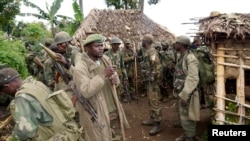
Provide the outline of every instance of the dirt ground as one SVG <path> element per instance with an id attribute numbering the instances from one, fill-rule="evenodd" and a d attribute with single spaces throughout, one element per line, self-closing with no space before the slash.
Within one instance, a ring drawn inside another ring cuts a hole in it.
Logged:
<path id="1" fill-rule="evenodd" d="M 129 103 L 123 103 L 123 107 L 127 117 L 129 123 L 131 127 L 130 129 L 125 129 L 125 131 L 126 141 L 174 141 L 177 137 L 181 135 L 183 129 L 179 128 L 174 128 L 172 123 L 176 123 L 178 121 L 176 104 L 177 100 L 173 99 L 168 102 L 164 103 L 162 103 L 163 109 L 163 118 L 161 126 L 162 128 L 162 132 L 155 136 L 149 136 L 148 132 L 153 127 L 147 126 L 143 126 L 141 125 L 141 121 L 149 118 L 148 113 L 148 97 L 138 99 L 138 104 L 136 100 L 129 101 L 131 102 Z M 206 109 L 202 109 L 201 112 L 201 119 L 197 124 L 197 136 L 200 137 L 205 133 L 206 133 L 207 126 L 210 122 L 210 112 L 208 108 Z M 3 138 L 3 135 L 7 135 L 12 131 L 8 129 L 5 134 L 3 132 L 0 134 Z M 7 113 L 6 109 L 1 109 L 1 115 L 3 116 L 6 111 Z M 1 137 L 0 136 L 0 141 L 3 141 Z M 0 119 L 3 120 L 3 118 Z"/>
<path id="2" fill-rule="evenodd" d="M 147 126 L 142 126 L 141 124 L 142 120 L 147 119 L 149 118 L 148 111 L 148 101 L 147 97 L 146 97 L 138 99 L 138 103 L 134 100 L 129 103 L 123 103 L 123 107 L 127 117 L 129 123 L 131 127 L 130 129 L 125 129 L 126 141 L 173 141 L 182 134 L 182 129 L 180 128 L 174 128 L 172 125 L 178 121 L 177 111 L 177 107 L 176 106 L 177 100 L 173 99 L 168 102 L 164 103 L 162 103 L 163 109 L 163 118 L 161 126 L 162 128 L 162 132 L 161 132 L 155 136 L 151 136 L 148 134 L 149 130 L 153 127 Z M 210 110 L 211 109 L 207 108 L 205 109 L 201 109 L 201 119 L 197 124 L 197 136 L 204 140 L 204 138 L 200 137 L 206 133 L 207 126 L 210 122 Z"/>

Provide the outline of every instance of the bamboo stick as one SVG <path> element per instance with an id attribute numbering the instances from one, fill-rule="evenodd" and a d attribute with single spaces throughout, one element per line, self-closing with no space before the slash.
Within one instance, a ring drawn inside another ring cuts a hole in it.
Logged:
<path id="1" fill-rule="evenodd" d="M 241 50 L 246 51 L 250 51 L 250 49 L 248 48 L 218 48 L 219 50 L 230 51 L 236 51 Z"/>
<path id="2" fill-rule="evenodd" d="M 250 59 L 250 57 L 244 57 L 244 59 Z"/>
<path id="3" fill-rule="evenodd" d="M 224 71 L 224 66 L 220 64 L 217 63 L 216 72 L 217 72 L 216 79 L 217 77 L 216 91 L 217 95 L 224 97 L 225 95 L 225 82 L 224 73 L 225 69 Z M 223 121 L 225 120 L 225 116 L 223 112 L 220 112 L 225 110 L 225 103 L 224 99 L 220 98 L 217 98 L 216 103 L 216 105 L 217 109 L 222 110 L 217 112 L 216 113 L 216 118 L 218 118 L 218 119 Z M 217 53 L 219 56 L 223 56 L 225 55 L 225 51 L 223 50 L 218 49 L 217 52 Z M 217 62 L 219 62 L 223 63 L 224 61 L 224 57 L 217 57 Z M 218 44 L 218 48 L 223 48 L 224 46 L 224 44 Z M 223 122 L 219 121 L 216 123 L 220 124 L 224 124 Z"/>
<path id="4" fill-rule="evenodd" d="M 247 108 L 250 108 L 250 105 L 242 103 L 239 103 L 239 101 L 234 100 L 224 97 L 220 97 L 222 96 L 214 95 L 217 97 L 221 98 L 225 100 L 239 104 Z"/>
<path id="5" fill-rule="evenodd" d="M 9 122 L 10 124 L 10 122 L 13 118 L 12 119 L 12 115 L 11 115 L 8 117 L 1 123 L 0 128 L 0 132 L 4 129 L 2 128 L 6 128 L 5 127 Z"/>
<path id="6" fill-rule="evenodd" d="M 221 55 L 216 54 L 212 54 L 213 56 L 218 57 L 230 58 L 234 58 L 237 59 L 238 57 L 239 56 L 226 55 L 221 56 Z"/>
<path id="7" fill-rule="evenodd" d="M 241 66 L 236 64 L 230 63 L 225 63 L 219 62 L 216 64 L 222 65 L 234 67 L 239 67 L 237 68 L 242 67 L 244 69 L 250 69 L 250 66 L 244 65 Z"/>
<path id="8" fill-rule="evenodd" d="M 236 113 L 229 111 L 225 111 L 215 108 L 213 108 L 213 110 L 225 113 L 226 114 L 232 115 L 245 118 L 245 119 L 249 119 L 250 121 L 250 116 L 244 116 L 246 115 L 243 116 L 237 113 Z"/>
<path id="9" fill-rule="evenodd" d="M 237 78 L 237 92 L 236 90 L 237 94 L 238 100 L 240 103 L 245 103 L 245 91 L 244 93 L 245 87 L 245 74 L 243 66 L 244 66 L 244 58 L 243 60 L 241 53 L 242 55 L 242 51 L 239 51 L 239 62 L 240 60 L 239 74 Z M 240 124 L 244 124 L 245 122 L 245 120 L 241 118 L 243 116 L 245 116 L 246 110 L 245 112 L 245 107 L 240 105 L 239 104 L 238 113 L 238 114 L 242 115 L 240 117 L 239 124 L 240 122 Z"/>

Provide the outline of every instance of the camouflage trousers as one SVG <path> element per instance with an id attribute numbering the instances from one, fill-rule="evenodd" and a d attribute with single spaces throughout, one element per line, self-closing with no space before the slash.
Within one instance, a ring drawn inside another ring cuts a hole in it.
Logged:
<path id="1" fill-rule="evenodd" d="M 151 82 L 147 84 L 147 93 L 149 101 L 149 111 L 150 117 L 153 117 L 154 121 L 159 122 L 162 120 L 162 106 L 160 100 L 161 97 L 160 92 L 159 85 Z"/>
<path id="2" fill-rule="evenodd" d="M 184 107 L 182 106 L 181 105 L 181 101 L 179 98 L 178 106 L 178 110 L 181 123 L 182 128 L 185 136 L 188 137 L 194 137 L 196 133 L 196 121 L 190 120 L 189 121 L 188 112 L 188 108 L 189 106 Z"/>

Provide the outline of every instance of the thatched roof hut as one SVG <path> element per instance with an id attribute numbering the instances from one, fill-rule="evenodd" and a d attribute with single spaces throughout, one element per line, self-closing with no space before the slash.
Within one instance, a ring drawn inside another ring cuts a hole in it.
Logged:
<path id="1" fill-rule="evenodd" d="M 211 47 L 211 52 L 214 57 L 214 59 L 216 66 L 215 73 L 216 71 L 216 94 L 215 92 L 216 101 L 214 109 L 216 112 L 215 119 L 217 124 L 250 124 L 250 108 L 249 101 L 246 100 L 250 97 L 250 91 L 248 91 L 250 87 L 250 82 L 248 77 L 250 74 L 250 32 L 250 14 L 232 13 L 221 13 L 214 11 L 207 17 L 198 20 L 199 26 L 199 30 L 197 34 L 202 37 L 207 44 Z M 229 82 L 233 82 L 235 84 L 228 86 Z"/>
<path id="2" fill-rule="evenodd" d="M 200 23 L 199 30 L 199 34 L 206 38 L 211 39 L 217 40 L 220 39 L 230 39 L 228 38 L 239 40 L 243 40 L 246 38 L 250 38 L 250 14 L 234 13 L 221 13 L 216 11 L 212 11 L 214 12 L 211 12 L 210 16 L 199 20 L 199 25 Z"/>
<path id="3" fill-rule="evenodd" d="M 103 35 L 108 39 L 109 39 L 114 36 L 118 36 L 119 38 L 123 40 L 127 38 L 130 38 L 137 46 L 140 41 L 143 35 L 147 33 L 151 33 L 157 41 L 167 40 L 171 43 L 173 43 L 175 39 L 175 36 L 171 33 L 169 32 L 167 28 L 163 26 L 156 23 L 148 17 L 142 12 L 138 10 L 115 10 L 107 9 L 103 10 L 97 9 L 92 9 L 73 36 L 73 40 L 72 43 L 77 46 L 79 47 L 81 46 L 83 41 L 89 34 L 98 33 Z"/>

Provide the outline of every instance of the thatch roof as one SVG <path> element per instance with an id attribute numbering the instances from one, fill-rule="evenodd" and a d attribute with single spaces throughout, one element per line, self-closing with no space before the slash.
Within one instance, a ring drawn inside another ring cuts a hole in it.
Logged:
<path id="1" fill-rule="evenodd" d="M 206 38 L 213 39 L 218 38 L 229 39 L 227 38 L 236 39 L 244 40 L 246 37 L 250 38 L 250 14 L 232 13 L 222 13 L 224 14 L 214 11 L 212 12 L 211 13 L 209 17 L 207 17 L 203 18 L 198 21 L 199 27 L 199 31 L 198 33 L 202 36 Z"/>
<path id="2" fill-rule="evenodd" d="M 144 34 L 151 33 L 157 41 L 167 40 L 171 43 L 173 43 L 175 39 L 175 36 L 171 33 L 169 32 L 167 28 L 160 25 L 156 23 L 148 17 L 142 12 L 138 10 L 114 10 L 108 9 L 104 10 L 96 9 L 92 9 L 73 36 L 73 40 L 72 43 L 77 46 L 80 47 L 83 41 L 89 34 L 98 33 L 103 35 L 108 39 L 112 38 L 113 36 L 117 36 L 122 40 L 129 38 L 134 42 L 136 43 L 136 45 L 140 42 Z"/>

